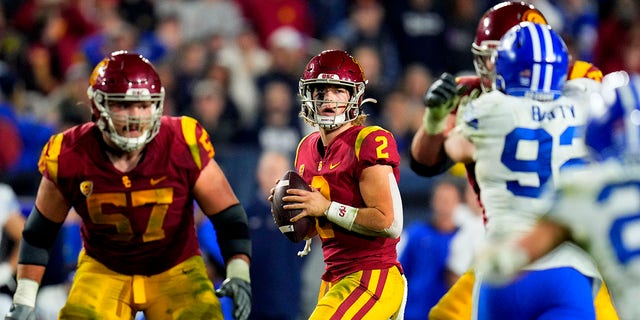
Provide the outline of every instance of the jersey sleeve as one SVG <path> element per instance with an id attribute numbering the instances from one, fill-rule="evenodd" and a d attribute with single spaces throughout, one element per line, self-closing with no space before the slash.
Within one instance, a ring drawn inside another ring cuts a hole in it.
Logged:
<path id="1" fill-rule="evenodd" d="M 594 65 L 590 63 L 585 61 L 578 60 L 569 66 L 568 79 L 588 78 L 598 82 L 602 82 L 603 74 L 601 70 Z"/>
<path id="2" fill-rule="evenodd" d="M 510 106 L 506 103 L 502 102 L 501 97 L 505 97 L 505 95 L 496 91 L 481 95 L 478 99 L 461 106 L 457 121 L 457 130 L 460 130 L 464 136 L 474 143 L 479 139 L 494 134 L 498 134 L 506 128 L 505 124 L 511 123 L 511 113 L 507 111 L 515 106 Z"/>
<path id="3" fill-rule="evenodd" d="M 395 138 L 389 131 L 377 126 L 370 126 L 362 129 L 358 135 L 355 144 L 355 149 L 356 157 L 362 168 L 372 166 L 377 164 L 384 165 L 388 165 L 394 168 L 399 167 L 400 158 Z"/>
<path id="4" fill-rule="evenodd" d="M 196 119 L 185 116 L 184 115 L 181 119 L 181 131 L 192 159 L 200 171 L 215 155 L 215 151 L 208 133 L 199 123 Z"/>
<path id="5" fill-rule="evenodd" d="M 51 137 L 47 143 L 43 148 L 40 158 L 38 162 L 38 169 L 41 174 L 45 177 L 57 184 L 58 180 L 59 166 L 59 158 L 62 146 L 63 136 L 62 132 Z"/>

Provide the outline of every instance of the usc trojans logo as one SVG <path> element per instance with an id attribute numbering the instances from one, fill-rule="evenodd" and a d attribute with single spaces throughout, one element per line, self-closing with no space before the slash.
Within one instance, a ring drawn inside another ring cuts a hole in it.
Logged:
<path id="1" fill-rule="evenodd" d="M 82 181 L 80 185 L 80 190 L 82 194 L 86 197 L 88 197 L 92 194 L 93 188 L 93 182 L 91 181 Z"/>
<path id="2" fill-rule="evenodd" d="M 98 77 L 99 76 L 103 74 L 109 62 L 109 58 L 105 58 L 94 68 L 89 78 L 89 82 L 91 87 L 95 85 Z"/>
<path id="3" fill-rule="evenodd" d="M 548 24 L 545 18 L 541 15 L 539 11 L 529 9 L 531 10 L 528 10 L 523 13 L 521 21 L 525 21 L 532 22 L 540 24 Z"/>

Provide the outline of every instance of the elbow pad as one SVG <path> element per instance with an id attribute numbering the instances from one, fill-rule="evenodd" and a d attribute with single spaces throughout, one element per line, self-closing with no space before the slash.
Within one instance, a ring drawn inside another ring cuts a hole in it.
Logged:
<path id="1" fill-rule="evenodd" d="M 59 231 L 63 223 L 57 223 L 48 219 L 34 206 L 26 221 L 20 245 L 19 258 L 18 263 L 23 264 L 40 265 L 45 266 L 48 264 L 50 252 L 56 240 Z"/>
<path id="2" fill-rule="evenodd" d="M 215 229 L 218 243 L 223 257 L 226 261 L 235 254 L 244 254 L 251 258 L 251 244 L 246 212 L 240 204 L 236 204 L 214 215 L 207 215 L 213 224 Z"/>

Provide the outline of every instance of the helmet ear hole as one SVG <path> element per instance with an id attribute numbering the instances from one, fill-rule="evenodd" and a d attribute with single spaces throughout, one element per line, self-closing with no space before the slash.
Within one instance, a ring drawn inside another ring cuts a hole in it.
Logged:
<path id="1" fill-rule="evenodd" d="M 357 108 L 353 108 L 350 110 L 349 111 L 349 117 L 350 119 L 354 119 L 357 118 L 360 113 L 360 109 L 359 107 Z"/>

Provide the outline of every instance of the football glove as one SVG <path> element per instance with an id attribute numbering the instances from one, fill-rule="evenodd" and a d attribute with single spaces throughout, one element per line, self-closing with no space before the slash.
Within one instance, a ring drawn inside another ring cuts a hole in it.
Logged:
<path id="1" fill-rule="evenodd" d="M 433 135 L 441 133 L 445 130 L 447 115 L 457 106 L 463 93 L 467 90 L 466 86 L 458 85 L 454 76 L 448 73 L 443 73 L 427 90 L 424 97 L 424 103 L 426 107 L 423 119 L 423 127 L 427 133 Z"/>
<path id="2" fill-rule="evenodd" d="M 34 307 L 29 306 L 21 304 L 12 304 L 12 305 L 9 311 L 5 316 L 5 320 L 34 320 L 36 319 Z"/>
<path id="3" fill-rule="evenodd" d="M 526 252 L 521 249 L 520 247 L 513 243 L 499 244 L 495 243 L 486 247 L 486 250 L 481 251 L 475 263 L 475 271 L 482 279 L 482 281 L 495 285 L 505 285 L 511 282 L 520 270 L 529 263 L 529 258 Z"/>
<path id="4" fill-rule="evenodd" d="M 234 306 L 233 314 L 236 320 L 244 320 L 248 319 L 251 309 L 251 290 L 250 283 L 244 280 L 237 278 L 227 278 L 222 284 L 220 288 L 216 291 L 216 295 L 219 297 L 227 296 L 233 298 Z"/>
<path id="5" fill-rule="evenodd" d="M 227 275 L 227 279 L 224 280 L 219 289 L 215 292 L 218 297 L 228 296 L 233 299 L 234 305 L 233 314 L 236 320 L 247 320 L 251 312 L 252 300 L 252 293 L 250 284 L 249 265 L 244 260 L 238 259 L 233 259 L 228 264 L 226 269 Z"/>

